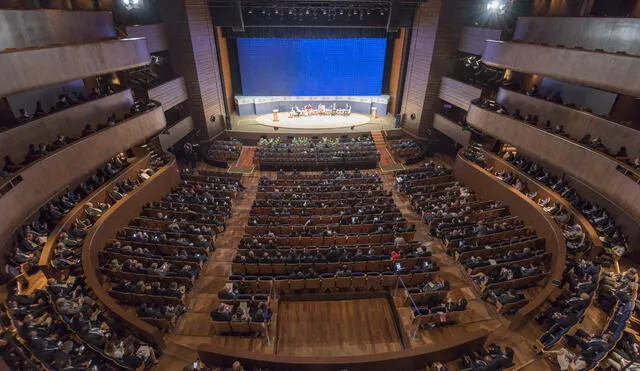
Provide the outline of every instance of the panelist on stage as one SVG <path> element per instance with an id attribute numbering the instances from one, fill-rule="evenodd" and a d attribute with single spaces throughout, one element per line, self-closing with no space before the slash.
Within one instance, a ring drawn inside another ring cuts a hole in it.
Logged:
<path id="1" fill-rule="evenodd" d="M 307 113 L 307 115 L 310 115 L 311 113 L 312 108 L 313 108 L 311 104 L 307 104 L 305 107 L 305 109 Z"/>

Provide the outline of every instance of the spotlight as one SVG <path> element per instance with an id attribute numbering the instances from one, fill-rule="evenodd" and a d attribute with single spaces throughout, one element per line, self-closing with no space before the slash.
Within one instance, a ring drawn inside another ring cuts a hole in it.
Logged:
<path id="1" fill-rule="evenodd" d="M 325 9 L 323 9 L 321 10 L 323 15 L 327 15 L 327 10 Z"/>
<path id="2" fill-rule="evenodd" d="M 262 9 L 261 12 L 262 15 L 266 14 L 266 10 L 264 9 Z"/>
<path id="3" fill-rule="evenodd" d="M 277 9 L 276 8 L 274 12 L 277 16 L 279 14 L 279 10 Z"/>
<path id="4" fill-rule="evenodd" d="M 382 16 L 386 15 L 385 14 L 384 10 L 380 10 L 380 15 Z"/>
<path id="5" fill-rule="evenodd" d="M 353 15 L 358 15 L 358 10 L 354 10 L 353 13 Z"/>
<path id="6" fill-rule="evenodd" d="M 250 9 L 246 12 L 248 12 L 248 14 L 252 14 L 254 12 Z"/>
<path id="7" fill-rule="evenodd" d="M 487 10 L 495 11 L 504 7 L 504 5 L 503 3 L 502 5 L 500 1 L 489 1 L 491 2 L 487 3 Z"/>
<path id="8" fill-rule="evenodd" d="M 293 10 L 291 9 L 289 9 L 288 14 L 291 15 L 293 14 Z"/>
<path id="9" fill-rule="evenodd" d="M 306 15 L 309 15 L 310 14 L 310 10 L 307 8 L 305 12 Z"/>
<path id="10" fill-rule="evenodd" d="M 339 12 L 340 15 L 343 15 L 344 14 L 344 10 L 341 9 Z"/>

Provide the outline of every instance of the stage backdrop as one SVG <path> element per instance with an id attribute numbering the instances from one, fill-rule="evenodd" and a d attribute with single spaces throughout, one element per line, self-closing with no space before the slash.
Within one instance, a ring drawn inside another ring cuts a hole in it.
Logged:
<path id="1" fill-rule="evenodd" d="M 285 38 L 238 38 L 237 40 L 243 95 L 248 96 L 310 96 L 333 95 L 381 95 L 382 85 L 387 40 L 382 38 L 305 39 Z"/>

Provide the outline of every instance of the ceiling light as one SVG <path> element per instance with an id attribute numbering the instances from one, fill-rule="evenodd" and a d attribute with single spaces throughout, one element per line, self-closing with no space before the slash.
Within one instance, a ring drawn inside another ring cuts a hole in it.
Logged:
<path id="1" fill-rule="evenodd" d="M 504 4 L 503 3 L 502 5 L 500 1 L 489 1 L 491 2 L 487 3 L 487 9 L 490 10 L 496 10 L 502 8 L 500 7 L 504 7 Z"/>

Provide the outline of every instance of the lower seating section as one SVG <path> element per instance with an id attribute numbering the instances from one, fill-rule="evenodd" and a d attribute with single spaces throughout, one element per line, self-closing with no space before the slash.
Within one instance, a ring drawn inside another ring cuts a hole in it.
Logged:
<path id="1" fill-rule="evenodd" d="M 274 295 L 359 290 L 380 290 L 395 288 L 401 276 L 408 282 L 422 283 L 438 267 L 418 243 L 412 241 L 415 227 L 408 225 L 395 205 L 391 194 L 384 192 L 379 175 L 358 172 L 328 171 L 322 174 L 280 173 L 277 179 L 261 178 L 256 200 L 252 206 L 249 225 L 240 243 L 238 253 L 234 259 L 229 284 L 218 294 L 221 300 L 234 300 L 256 294 Z"/>
<path id="2" fill-rule="evenodd" d="M 16 240 L 9 259 L 10 264 L 8 273 L 15 275 L 21 273 L 30 267 L 37 264 L 48 236 L 58 223 L 63 219 L 65 215 L 107 181 L 116 176 L 130 165 L 125 154 L 120 154 L 90 175 L 84 182 L 63 190 L 51 201 L 44 206 L 32 217 L 30 222 L 22 227 L 16 236 Z M 115 202 L 128 192 L 129 188 L 135 187 L 137 180 L 132 179 L 121 182 L 117 187 L 110 191 L 110 201 Z M 85 205 L 89 207 L 95 206 L 104 208 L 104 205 Z"/>
<path id="3" fill-rule="evenodd" d="M 379 154 L 370 136 L 363 136 L 358 138 L 346 139 L 338 139 L 324 138 L 320 140 L 310 139 L 305 137 L 295 138 L 291 140 L 283 140 L 279 138 L 271 139 L 263 138 L 258 143 L 254 163 L 262 170 L 292 169 L 305 170 L 322 170 L 326 168 L 338 169 L 375 168 L 379 159 Z"/>
<path id="4" fill-rule="evenodd" d="M 522 290 L 542 284 L 548 275 L 550 254 L 545 253 L 544 239 L 538 238 L 535 231 L 516 217 L 509 215 L 508 209 L 499 202 L 480 200 L 471 189 L 462 185 L 451 177 L 450 170 L 431 162 L 417 168 L 400 171 L 395 174 L 398 187 L 411 197 L 411 205 L 429 226 L 429 233 L 443 240 L 447 253 L 463 264 L 481 292 L 483 299 L 495 305 L 498 311 L 504 314 L 513 313 L 528 303 L 530 297 Z"/>
<path id="5" fill-rule="evenodd" d="M 388 140 L 387 145 L 390 150 L 393 157 L 400 162 L 408 165 L 419 162 L 424 159 L 426 152 L 423 144 L 413 139 L 401 139 L 397 140 Z"/>
<path id="6" fill-rule="evenodd" d="M 159 201 L 148 204 L 143 209 L 141 216 L 131 221 L 129 226 L 121 229 L 116 239 L 111 241 L 100 254 L 100 273 L 110 279 L 110 294 L 120 303 L 138 306 L 137 311 L 139 317 L 164 330 L 172 329 L 178 317 L 185 312 L 186 294 L 193 288 L 203 266 L 214 249 L 215 236 L 225 230 L 225 221 L 231 214 L 232 198 L 243 188 L 238 178 L 221 173 L 202 173 L 184 169 L 181 175 L 183 180 L 179 187 Z"/>
<path id="7" fill-rule="evenodd" d="M 125 196 L 115 189 L 104 194 L 105 200 L 96 204 L 78 204 L 67 212 L 80 215 L 66 230 L 62 230 L 56 235 L 55 250 L 51 258 L 52 275 L 60 278 L 49 278 L 44 290 L 35 289 L 31 295 L 21 294 L 21 280 L 13 280 L 10 285 L 10 293 L 6 303 L 6 313 L 8 320 L 7 331 L 11 332 L 18 345 L 25 348 L 23 354 L 29 355 L 29 362 L 35 362 L 39 369 L 94 369 L 138 369 L 157 363 L 158 351 L 131 334 L 95 297 L 86 284 L 80 259 L 85 237 L 94 224 L 110 206 Z M 127 192 L 134 190 L 161 166 L 163 161 L 152 162 L 150 168 L 143 170 L 147 176 L 125 180 L 119 187 L 126 185 Z M 94 187 L 89 183 L 85 183 L 84 187 Z"/>
<path id="8" fill-rule="evenodd" d="M 236 139 L 231 138 L 227 139 L 221 140 L 216 140 L 212 142 L 207 152 L 206 158 L 208 162 L 212 163 L 232 161 L 236 161 L 240 156 L 243 147 L 241 142 Z"/>

